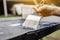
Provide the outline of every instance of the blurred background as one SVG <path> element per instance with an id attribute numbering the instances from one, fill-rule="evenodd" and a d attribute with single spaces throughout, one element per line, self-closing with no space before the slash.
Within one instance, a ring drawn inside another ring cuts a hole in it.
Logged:
<path id="1" fill-rule="evenodd" d="M 7 6 L 7 8 L 8 14 L 12 14 L 11 10 L 10 10 L 14 4 L 20 4 L 21 3 L 31 5 L 35 5 L 33 1 L 34 0 L 6 0 Z M 57 6 L 60 6 L 60 0 L 46 0 L 45 4 L 53 4 Z M 0 0 L 0 15 L 4 15 L 3 4 L 3 0 Z M 35 0 L 39 3 L 40 3 L 41 0 Z"/>

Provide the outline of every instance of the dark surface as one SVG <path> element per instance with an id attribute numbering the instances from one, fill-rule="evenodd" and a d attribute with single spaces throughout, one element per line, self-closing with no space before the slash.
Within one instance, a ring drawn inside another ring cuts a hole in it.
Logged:
<path id="1" fill-rule="evenodd" d="M 53 27 L 49 27 L 37 30 L 25 33 L 26 34 L 20 35 L 18 36 L 7 40 L 37 40 L 44 37 L 45 36 L 50 34 L 60 29 L 60 24 L 54 26 Z"/>
<path id="2" fill-rule="evenodd" d="M 22 29 L 21 26 L 10 26 L 12 24 L 20 23 L 20 22 L 23 23 L 23 21 L 20 20 L 21 18 L 20 17 L 13 17 L 13 18 L 0 18 L 0 40 L 7 40 L 7 39 L 10 39 L 15 37 L 21 36 L 22 34 L 24 34 L 28 32 L 28 33 L 33 33 L 34 35 L 31 34 L 32 36 L 34 36 L 35 39 L 36 39 L 36 34 L 38 34 L 38 32 L 40 32 L 40 30 L 37 31 L 34 31 L 29 29 Z M 60 23 L 60 17 L 56 17 L 56 16 L 50 16 L 50 17 L 46 17 L 42 19 L 42 21 L 46 21 L 46 22 L 54 22 L 55 23 L 56 22 L 56 23 Z M 22 36 L 22 39 L 24 35 Z M 19 40 L 21 39 L 18 38 Z M 45 23 L 45 24 L 47 24 Z M 37 33 L 35 34 L 35 33 Z M 41 36 L 39 35 L 39 36 Z M 32 31 L 32 32 L 31 32 Z M 26 35 L 27 35 L 27 34 Z M 29 34 L 28 34 L 29 35 Z M 34 35 L 35 35 L 35 36 Z M 26 36 L 27 37 L 27 36 Z M 31 36 L 30 36 L 31 37 Z"/>

